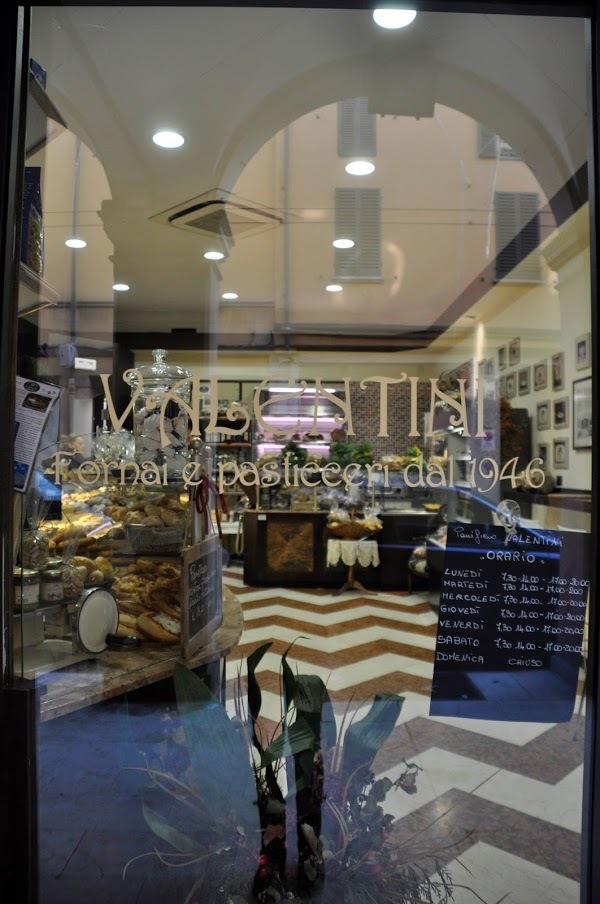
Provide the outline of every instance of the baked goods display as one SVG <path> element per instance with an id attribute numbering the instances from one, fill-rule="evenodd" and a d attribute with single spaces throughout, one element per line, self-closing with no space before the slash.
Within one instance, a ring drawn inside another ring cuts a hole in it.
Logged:
<path id="1" fill-rule="evenodd" d="M 172 645 L 181 641 L 181 572 L 180 555 L 185 541 L 188 504 L 187 495 L 176 489 L 138 485 L 133 487 L 109 486 L 86 490 L 80 487 L 63 488 L 62 519 L 43 522 L 38 529 L 52 567 L 61 569 L 63 604 L 73 604 L 88 587 L 107 587 L 116 599 L 119 612 L 118 636 L 132 636 L 149 643 Z M 139 554 L 140 545 L 132 541 L 132 530 L 135 538 L 142 538 L 142 549 L 148 548 L 148 554 Z M 161 553 L 167 539 L 172 554 Z M 27 534 L 25 551 L 29 554 L 31 545 Z M 155 553 L 151 541 L 153 537 L 160 554 Z"/>
<path id="2" fill-rule="evenodd" d="M 133 636 L 165 644 L 179 643 L 181 632 L 181 569 L 178 562 L 140 557 L 115 565 L 115 581 L 112 587 L 119 610 L 119 623 L 123 632 L 128 628 L 135 628 Z"/>

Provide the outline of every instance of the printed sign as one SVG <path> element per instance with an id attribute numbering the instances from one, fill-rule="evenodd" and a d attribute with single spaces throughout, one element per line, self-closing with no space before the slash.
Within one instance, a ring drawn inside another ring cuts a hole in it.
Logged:
<path id="1" fill-rule="evenodd" d="M 222 548 L 218 536 L 211 536 L 183 551 L 182 592 L 182 633 L 183 659 L 189 659 L 200 649 L 207 644 L 215 630 L 219 627 L 222 621 Z"/>
<path id="2" fill-rule="evenodd" d="M 28 488 L 42 434 L 53 405 L 60 395 L 62 389 L 58 386 L 24 378 L 17 376 L 16 381 L 14 452 L 14 467 L 13 484 L 16 491 L 25 492 Z"/>
<path id="3" fill-rule="evenodd" d="M 480 719 L 540 722 L 569 721 L 573 713 L 582 658 L 590 571 L 590 535 L 578 532 L 518 528 L 509 532 L 502 526 L 450 523 L 443 569 L 430 715 Z"/>

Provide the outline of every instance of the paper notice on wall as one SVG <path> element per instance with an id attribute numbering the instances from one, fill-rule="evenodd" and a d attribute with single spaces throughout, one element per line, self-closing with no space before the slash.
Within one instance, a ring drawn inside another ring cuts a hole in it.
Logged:
<path id="1" fill-rule="evenodd" d="M 16 386 L 14 452 L 14 489 L 19 492 L 25 492 L 28 488 L 41 438 L 51 410 L 61 392 L 61 387 L 17 376 Z"/>

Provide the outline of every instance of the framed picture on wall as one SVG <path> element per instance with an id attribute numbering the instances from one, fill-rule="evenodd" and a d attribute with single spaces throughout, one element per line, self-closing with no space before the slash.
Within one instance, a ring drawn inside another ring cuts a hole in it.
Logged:
<path id="1" fill-rule="evenodd" d="M 558 469 L 568 467 L 568 450 L 569 452 L 568 441 L 565 439 L 556 439 L 553 443 L 553 466 Z"/>
<path id="2" fill-rule="evenodd" d="M 536 421 L 538 430 L 545 430 L 550 428 L 550 404 L 548 400 L 537 404 L 537 417 Z"/>
<path id="3" fill-rule="evenodd" d="M 548 444 L 539 444 L 538 447 L 537 457 L 542 461 L 544 465 L 548 465 Z"/>
<path id="4" fill-rule="evenodd" d="M 576 342 L 575 355 L 576 369 L 581 370 L 591 366 L 591 334 L 589 333 L 577 337 Z"/>
<path id="5" fill-rule="evenodd" d="M 517 377 L 516 372 L 512 372 L 506 375 L 506 398 L 511 399 L 515 397 L 517 393 Z"/>
<path id="6" fill-rule="evenodd" d="M 564 353 L 559 353 L 552 356 L 552 389 L 555 391 L 564 389 L 565 384 L 564 381 Z"/>
<path id="7" fill-rule="evenodd" d="M 503 371 L 506 367 L 507 363 L 507 350 L 506 346 L 502 346 L 498 348 L 497 356 L 498 360 L 498 369 Z"/>
<path id="8" fill-rule="evenodd" d="M 568 427 L 568 398 L 564 397 L 553 401 L 553 425 L 555 429 L 560 429 Z"/>
<path id="9" fill-rule="evenodd" d="M 547 360 L 543 360 L 534 365 L 534 390 L 541 390 L 547 388 L 548 383 L 547 366 Z"/>
<path id="10" fill-rule="evenodd" d="M 520 361 L 520 338 L 515 338 L 509 343 L 508 350 L 508 361 L 509 365 L 517 365 Z"/>
<path id="11" fill-rule="evenodd" d="M 530 368 L 526 367 L 519 370 L 518 375 L 518 391 L 519 395 L 524 395 L 530 393 Z"/>
<path id="12" fill-rule="evenodd" d="M 591 448 L 592 444 L 592 377 L 588 377 L 573 382 L 573 449 Z"/>
<path id="13" fill-rule="evenodd" d="M 501 376 L 498 380 L 498 398 L 506 398 L 506 376 Z"/>

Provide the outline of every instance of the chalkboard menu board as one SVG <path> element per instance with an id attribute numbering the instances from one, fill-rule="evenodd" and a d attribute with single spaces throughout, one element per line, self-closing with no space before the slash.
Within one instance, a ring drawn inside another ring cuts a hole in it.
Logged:
<path id="1" fill-rule="evenodd" d="M 184 659 L 189 658 L 208 642 L 213 633 L 222 623 L 222 548 L 218 536 L 211 536 L 190 547 L 183 552 L 182 589 L 182 642 Z"/>
<path id="2" fill-rule="evenodd" d="M 573 713 L 580 667 L 589 589 L 590 559 L 590 537 L 587 533 L 521 528 L 508 535 L 503 527 L 456 523 L 450 523 L 448 529 L 441 588 L 430 715 L 496 720 L 543 722 L 569 721 Z"/>

